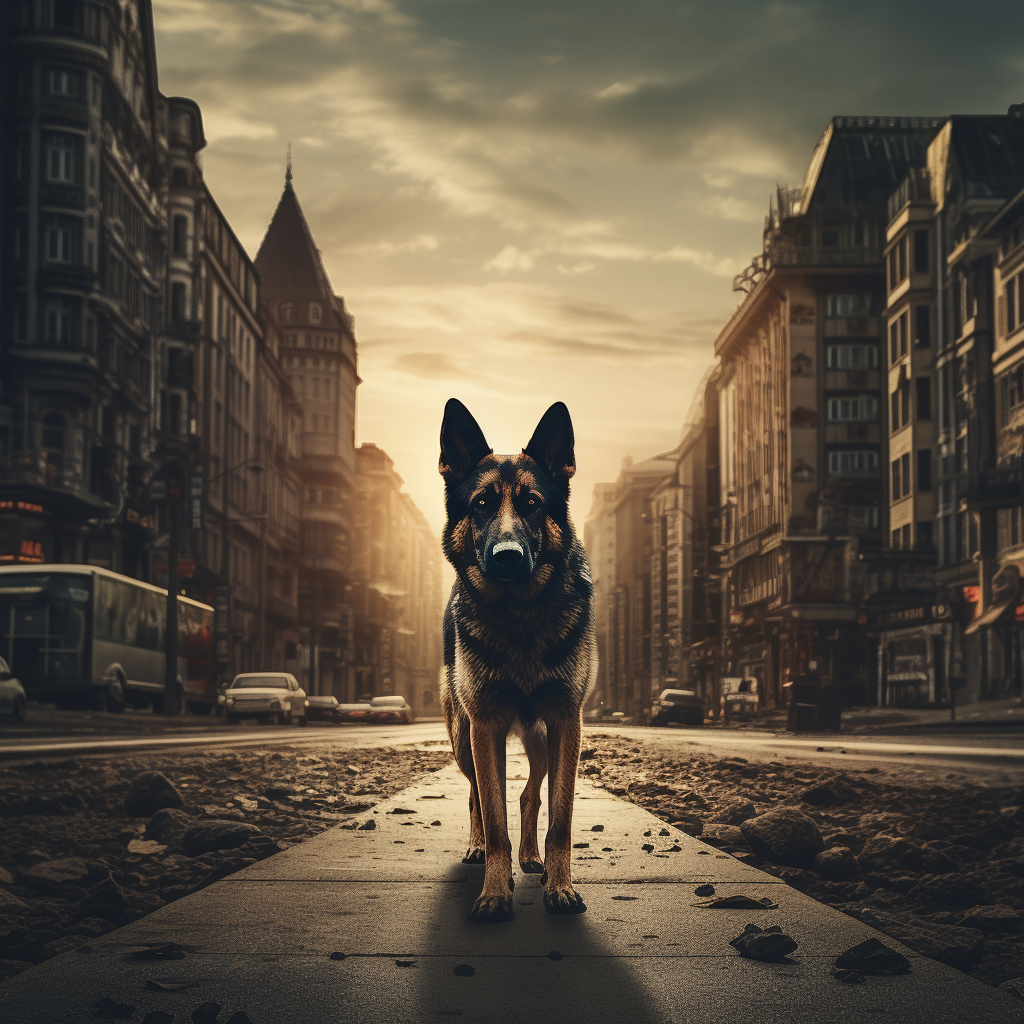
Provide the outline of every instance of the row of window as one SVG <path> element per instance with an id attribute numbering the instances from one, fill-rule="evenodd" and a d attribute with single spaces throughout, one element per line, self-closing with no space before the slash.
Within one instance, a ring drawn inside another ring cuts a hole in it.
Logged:
<path id="1" fill-rule="evenodd" d="M 890 394 L 890 431 L 895 432 L 908 424 L 911 419 L 911 386 L 909 380 L 905 380 Z M 915 377 L 916 417 L 918 422 L 929 422 L 932 417 L 931 378 L 927 376 Z"/>
<path id="2" fill-rule="evenodd" d="M 828 456 L 828 470 L 830 476 L 863 476 L 876 474 L 878 467 L 878 452 L 869 450 L 845 450 L 843 451 L 829 451 Z"/>
<path id="3" fill-rule="evenodd" d="M 910 235 L 904 235 L 889 252 L 887 261 L 888 279 L 888 291 L 892 291 L 907 278 L 910 265 Z M 913 246 L 913 272 L 918 273 L 927 273 L 929 269 L 929 233 L 927 229 L 917 229 L 912 232 Z"/>
<path id="4" fill-rule="evenodd" d="M 870 395 L 860 395 L 851 397 L 831 398 L 827 399 L 827 414 L 829 422 L 868 422 L 877 421 L 879 404 L 877 397 Z"/>
<path id="5" fill-rule="evenodd" d="M 910 312 L 909 309 L 889 323 L 889 350 L 890 364 L 894 364 L 899 358 L 908 354 L 910 338 Z M 930 319 L 930 307 L 926 305 L 914 306 L 913 341 L 915 347 L 930 347 L 931 342 Z"/>
<path id="6" fill-rule="evenodd" d="M 829 294 L 826 301 L 826 315 L 830 318 L 865 318 L 873 315 L 873 297 L 869 294 Z"/>
<path id="7" fill-rule="evenodd" d="M 284 302 L 279 305 L 279 318 L 281 323 L 289 323 L 296 322 L 296 311 L 294 303 L 290 302 Z M 317 302 L 310 302 L 308 306 L 308 321 L 313 324 L 320 324 L 322 317 L 322 306 Z"/>
<path id="8" fill-rule="evenodd" d="M 862 370 L 878 368 L 878 351 L 876 346 L 861 344 L 830 345 L 827 350 L 827 368 L 831 370 Z"/>
<path id="9" fill-rule="evenodd" d="M 914 547 L 911 524 L 908 523 L 891 531 L 891 547 L 897 550 L 901 549 L 909 550 Z M 933 544 L 933 523 L 927 520 L 917 522 L 917 548 L 931 548 Z"/>

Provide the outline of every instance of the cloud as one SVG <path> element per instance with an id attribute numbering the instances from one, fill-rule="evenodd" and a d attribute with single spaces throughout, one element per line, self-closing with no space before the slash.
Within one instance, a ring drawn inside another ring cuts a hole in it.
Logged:
<path id="1" fill-rule="evenodd" d="M 439 380 L 468 380 L 477 379 L 478 375 L 454 364 L 445 353 L 433 352 L 409 352 L 396 357 L 393 364 L 400 372 L 424 379 Z"/>
<path id="2" fill-rule="evenodd" d="M 513 245 L 508 245 L 484 265 L 484 270 L 505 273 L 516 271 L 528 271 L 534 268 L 535 262 L 533 256 Z"/>

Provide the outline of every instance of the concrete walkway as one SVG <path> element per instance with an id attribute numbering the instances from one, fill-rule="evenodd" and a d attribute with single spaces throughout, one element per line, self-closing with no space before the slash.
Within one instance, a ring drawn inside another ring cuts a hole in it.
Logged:
<path id="1" fill-rule="evenodd" d="M 870 978 L 859 986 L 839 983 L 829 973 L 836 954 L 878 932 L 812 900 L 774 878 L 679 832 L 658 836 L 664 824 L 638 807 L 579 782 L 573 835 L 575 880 L 590 910 L 577 918 L 546 915 L 539 878 L 516 871 L 515 920 L 500 925 L 474 925 L 467 916 L 480 887 L 482 868 L 460 864 L 468 837 L 467 786 L 452 766 L 363 815 L 377 823 L 374 831 L 335 828 L 72 952 L 25 972 L 0 987 L 0 1020 L 21 1024 L 92 1021 L 92 1003 L 104 996 L 136 1007 L 132 1021 L 160 1009 L 186 1024 L 197 1006 L 209 999 L 222 1005 L 221 1022 L 243 1009 L 255 1024 L 313 1024 L 438 1021 L 453 1018 L 466 1022 L 621 1022 L 709 1024 L 793 1022 L 981 1024 L 1024 1022 L 1024 1003 L 881 938 L 911 957 L 914 969 L 907 976 Z M 741 959 L 727 943 L 748 922 L 782 926 L 800 945 L 787 962 L 770 964 Z M 695 885 L 712 882 L 719 894 L 770 895 L 777 910 L 714 910 L 693 908 Z M 175 942 L 189 950 L 182 960 L 152 963 L 127 958 L 138 945 Z M 518 791 L 526 774 L 525 758 L 509 753 L 510 817 L 517 849 Z M 183 991 L 154 991 L 146 983 L 195 983 Z"/>

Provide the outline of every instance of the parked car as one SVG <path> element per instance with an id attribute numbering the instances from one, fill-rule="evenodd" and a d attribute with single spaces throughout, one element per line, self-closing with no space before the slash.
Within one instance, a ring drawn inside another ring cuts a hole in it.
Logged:
<path id="1" fill-rule="evenodd" d="M 664 689 L 653 705 L 651 724 L 657 726 L 666 726 L 673 722 L 686 725 L 703 726 L 705 716 L 703 700 L 695 691 L 679 689 Z"/>
<path id="2" fill-rule="evenodd" d="M 265 672 L 261 673 L 244 673 L 236 676 L 225 694 L 225 720 L 229 722 L 238 720 L 244 717 L 255 717 L 261 721 L 304 725 L 308 723 L 308 706 L 306 694 L 292 674 L 288 673 Z"/>
<path id="3" fill-rule="evenodd" d="M 380 723 L 390 723 L 399 722 L 410 725 L 414 719 L 412 708 L 401 695 L 373 697 L 370 703 L 371 709 L 370 716 L 372 721 Z"/>
<path id="4" fill-rule="evenodd" d="M 365 702 L 353 703 L 339 704 L 335 712 L 337 722 L 366 723 L 370 721 L 374 710 L 369 702 Z"/>
<path id="5" fill-rule="evenodd" d="M 11 669 L 4 659 L 0 658 L 0 714 L 9 715 L 16 721 L 23 721 L 26 715 L 27 701 L 25 691 L 19 679 L 15 677 Z"/>
<path id="6" fill-rule="evenodd" d="M 310 721 L 324 721 L 334 723 L 338 722 L 336 714 L 339 706 L 336 696 L 331 695 L 323 695 L 319 696 L 308 696 L 307 701 L 307 715 Z"/>
<path id="7" fill-rule="evenodd" d="M 758 687 L 758 680 L 754 678 L 727 677 L 721 680 L 721 695 L 720 700 L 721 716 L 726 723 L 736 720 L 748 720 L 755 717 L 759 708 Z"/>

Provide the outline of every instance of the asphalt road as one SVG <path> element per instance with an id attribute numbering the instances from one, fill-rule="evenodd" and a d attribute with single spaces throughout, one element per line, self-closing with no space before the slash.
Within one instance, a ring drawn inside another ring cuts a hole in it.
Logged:
<path id="1" fill-rule="evenodd" d="M 119 715 L 110 730 L 104 728 L 103 716 L 85 722 L 64 716 L 43 726 L 5 726 L 0 732 L 0 760 L 228 746 L 360 748 L 401 744 L 448 746 L 444 724 L 435 720 L 411 725 L 282 727 L 276 726 L 227 726 L 212 720 L 169 720 L 152 718 L 138 723 L 143 729 L 126 731 L 127 723 Z M 785 736 L 766 731 L 701 728 L 608 727 L 601 726 L 588 727 L 588 734 L 605 734 L 693 753 L 744 757 L 751 761 L 797 758 L 803 761 L 901 763 L 1024 769 L 1024 736 L 1018 732 L 941 735 L 909 738 L 883 734 Z"/>

